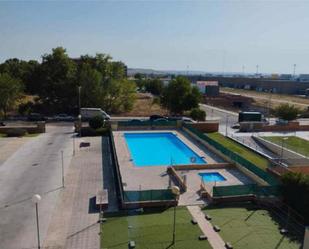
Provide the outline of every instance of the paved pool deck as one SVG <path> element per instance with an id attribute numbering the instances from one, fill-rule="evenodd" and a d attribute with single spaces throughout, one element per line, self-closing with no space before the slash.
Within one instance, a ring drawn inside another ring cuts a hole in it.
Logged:
<path id="1" fill-rule="evenodd" d="M 163 189 L 168 187 L 170 182 L 169 177 L 166 172 L 167 166 L 169 165 L 160 166 L 138 167 L 135 166 L 131 159 L 131 154 L 124 137 L 124 133 L 155 133 L 170 132 L 174 134 L 192 150 L 207 161 L 207 163 L 216 163 L 223 162 L 222 159 L 217 156 L 211 152 L 202 147 L 198 147 L 196 143 L 191 138 L 187 136 L 182 132 L 178 130 L 169 130 L 151 131 L 114 131 L 113 133 L 116 151 L 120 168 L 120 171 L 124 188 L 126 190 L 134 190 L 157 189 Z"/>

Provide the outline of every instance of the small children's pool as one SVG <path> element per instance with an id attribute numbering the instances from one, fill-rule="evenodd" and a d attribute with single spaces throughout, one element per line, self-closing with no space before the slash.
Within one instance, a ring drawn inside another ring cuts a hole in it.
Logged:
<path id="1" fill-rule="evenodd" d="M 207 173 L 199 173 L 199 177 L 200 175 L 204 183 L 205 182 L 217 182 L 226 181 L 226 180 L 220 173 L 216 172 L 211 172 Z"/>
<path id="2" fill-rule="evenodd" d="M 174 134 L 170 132 L 160 133 L 125 133 L 124 136 L 130 152 L 132 160 L 135 166 L 139 167 L 152 166 L 182 165 L 189 164 L 206 164 L 206 161 L 201 158 L 184 143 Z"/>

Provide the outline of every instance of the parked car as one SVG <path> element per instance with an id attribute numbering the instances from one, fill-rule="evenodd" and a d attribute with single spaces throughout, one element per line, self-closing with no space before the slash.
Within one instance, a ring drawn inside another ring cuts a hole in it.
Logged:
<path id="1" fill-rule="evenodd" d="M 81 116 L 82 120 L 88 120 L 93 117 L 98 116 L 102 116 L 105 120 L 109 120 L 111 117 L 104 111 L 100 108 L 81 108 Z"/>
<path id="2" fill-rule="evenodd" d="M 160 115 L 151 115 L 149 118 L 150 121 L 154 121 L 158 119 L 166 119 L 164 116 Z"/>
<path id="3" fill-rule="evenodd" d="M 128 121 L 131 123 L 134 124 L 139 124 L 143 122 L 143 120 L 139 119 L 133 119 Z"/>
<path id="4" fill-rule="evenodd" d="M 240 128 L 240 124 L 238 123 L 236 123 L 232 125 L 231 128 L 234 129 L 239 129 Z"/>
<path id="5" fill-rule="evenodd" d="M 65 114 L 61 114 L 54 116 L 54 120 L 59 121 L 74 121 L 75 118 L 72 116 Z"/>
<path id="6" fill-rule="evenodd" d="M 172 116 L 168 117 L 168 120 L 171 121 L 177 121 L 179 120 L 190 123 L 196 122 L 195 121 L 188 117 L 182 116 Z"/>
<path id="7" fill-rule="evenodd" d="M 46 117 L 44 117 L 44 115 L 37 113 L 30 113 L 27 118 L 28 121 L 46 121 Z"/>
<path id="8" fill-rule="evenodd" d="M 157 118 L 159 119 L 155 119 L 154 122 L 168 122 L 168 119 L 164 118 Z"/>

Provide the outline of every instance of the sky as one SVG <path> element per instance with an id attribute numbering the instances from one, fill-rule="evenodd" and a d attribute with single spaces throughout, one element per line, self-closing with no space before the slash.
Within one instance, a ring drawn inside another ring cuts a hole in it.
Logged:
<path id="1" fill-rule="evenodd" d="M 69 56 L 74 57 L 86 54 L 105 53 L 109 54 L 116 60 L 121 60 L 131 68 L 148 68 L 160 70 L 200 70 L 210 72 L 240 72 L 244 69 L 245 73 L 256 72 L 256 65 L 259 65 L 259 73 L 293 73 L 293 65 L 296 64 L 296 73 L 309 73 L 309 1 L 219 1 L 105 1 L 41 1 L 0 1 L 0 62 L 13 57 L 26 60 L 35 59 L 40 61 L 43 54 L 50 53 L 52 48 L 59 46 L 66 48 Z"/>

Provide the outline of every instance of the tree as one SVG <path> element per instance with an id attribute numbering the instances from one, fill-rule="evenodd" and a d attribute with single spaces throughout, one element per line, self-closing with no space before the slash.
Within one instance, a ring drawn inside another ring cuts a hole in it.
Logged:
<path id="1" fill-rule="evenodd" d="M 73 109 L 77 107 L 77 83 L 75 79 L 76 75 L 76 65 L 68 56 L 65 49 L 61 47 L 56 47 L 58 48 L 53 49 L 51 54 L 46 54 L 43 56 L 43 60 L 38 72 L 38 80 L 41 84 L 39 89 L 38 94 L 40 98 L 39 102 L 41 103 L 46 113 L 66 112 L 70 113 Z"/>
<path id="2" fill-rule="evenodd" d="M 201 99 L 201 95 L 197 88 L 192 86 L 187 78 L 178 76 L 169 83 L 163 90 L 161 98 L 161 104 L 168 109 L 174 114 L 181 114 L 185 111 L 194 108 L 198 107 L 198 103 L 199 103 Z"/>
<path id="3" fill-rule="evenodd" d="M 190 113 L 190 115 L 193 120 L 200 121 L 205 121 L 206 116 L 206 112 L 205 111 L 198 108 L 193 108 Z"/>
<path id="4" fill-rule="evenodd" d="M 135 99 L 135 89 L 136 87 L 134 83 L 125 79 L 121 80 L 110 80 L 104 87 L 104 93 L 102 101 L 104 109 L 109 112 L 119 113 L 120 112 L 130 111 L 133 107 L 133 106 Z"/>
<path id="5" fill-rule="evenodd" d="M 276 115 L 281 119 L 289 121 L 294 120 L 295 120 L 300 112 L 300 110 L 296 107 L 293 105 L 287 104 L 289 103 L 285 103 L 280 105 L 274 110 Z"/>
<path id="6" fill-rule="evenodd" d="M 309 221 L 309 175 L 307 175 L 299 173 L 290 172 L 285 174 L 281 177 L 281 179 L 282 183 L 281 188 L 282 195 L 285 202 L 301 214 L 305 218 L 305 222 L 308 223 Z"/>
<path id="7" fill-rule="evenodd" d="M 162 81 L 158 79 L 150 79 L 145 82 L 145 90 L 148 92 L 152 93 L 154 95 L 161 95 L 163 91 L 164 85 Z"/>
<path id="8" fill-rule="evenodd" d="M 9 74 L 5 73 L 4 74 L 0 74 L 0 111 L 3 112 L 5 118 L 7 114 L 7 112 L 15 103 L 18 98 L 19 98 L 22 91 L 22 85 L 21 85 L 19 80 L 17 79 L 12 78 Z"/>

